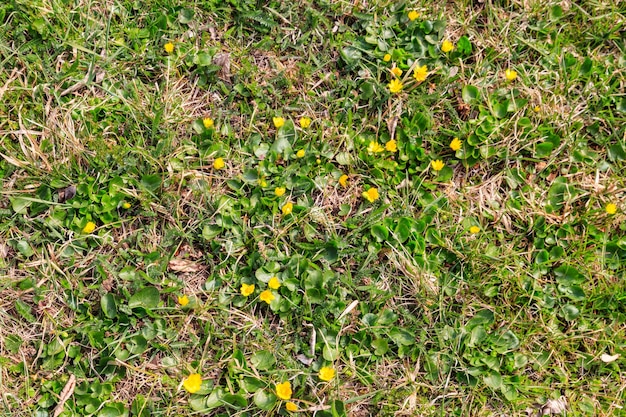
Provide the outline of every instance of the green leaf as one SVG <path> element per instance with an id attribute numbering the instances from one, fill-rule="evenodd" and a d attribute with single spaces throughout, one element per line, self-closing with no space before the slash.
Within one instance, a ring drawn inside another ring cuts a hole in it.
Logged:
<path id="1" fill-rule="evenodd" d="M 572 321 L 576 319 L 580 314 L 580 312 L 578 308 L 570 304 L 565 305 L 561 307 L 561 312 L 566 321 Z"/>
<path id="2" fill-rule="evenodd" d="M 133 295 L 131 297 L 129 301 L 129 308 L 136 308 L 141 307 L 147 309 L 151 309 L 157 307 L 160 300 L 160 294 L 158 289 L 154 287 L 150 286 L 142 289 Z"/>
<path id="3" fill-rule="evenodd" d="M 230 407 L 234 409 L 241 409 L 247 407 L 248 404 L 246 399 L 242 395 L 234 394 L 227 394 L 222 397 L 222 401 L 225 405 Z"/>
<path id="4" fill-rule="evenodd" d="M 463 55 L 467 55 L 471 54 L 472 50 L 472 45 L 469 39 L 466 35 L 462 35 L 459 39 L 457 43 L 457 50 Z"/>
<path id="5" fill-rule="evenodd" d="M 143 175 L 141 179 L 141 184 L 143 188 L 153 193 L 159 189 L 161 185 L 162 181 L 161 176 L 157 174 L 151 174 L 149 175 Z"/>
<path id="6" fill-rule="evenodd" d="M 29 200 L 24 198 L 19 197 L 15 197 L 11 198 L 10 196 L 9 200 L 11 201 L 12 208 L 15 213 L 20 214 L 27 214 L 27 210 L 30 205 L 31 205 L 32 201 Z"/>
<path id="7" fill-rule="evenodd" d="M 483 326 L 476 326 L 471 330 L 470 337 L 468 344 L 469 347 L 473 347 L 477 346 L 481 343 L 487 338 L 487 334 Z"/>
<path id="8" fill-rule="evenodd" d="M 385 354 L 389 351 L 389 344 L 387 340 L 385 339 L 376 339 L 371 342 L 371 346 L 375 349 L 375 354 L 379 356 L 381 356 Z"/>
<path id="9" fill-rule="evenodd" d="M 346 417 L 347 415 L 345 409 L 344 403 L 342 401 L 338 400 L 334 400 L 331 404 L 331 409 L 332 417 Z"/>
<path id="10" fill-rule="evenodd" d="M 16 245 L 16 249 L 25 257 L 28 258 L 34 255 L 34 251 L 33 250 L 28 242 L 24 240 L 19 240 Z"/>
<path id="11" fill-rule="evenodd" d="M 275 140 L 270 149 L 278 154 L 282 154 L 286 158 L 293 153 L 291 142 L 296 140 L 296 133 L 295 128 L 291 120 L 286 120 L 284 125 L 278 129 Z"/>
<path id="12" fill-rule="evenodd" d="M 191 22 L 193 19 L 194 15 L 194 11 L 190 9 L 186 8 L 182 8 L 179 12 L 178 18 L 179 22 L 183 24 L 187 24 Z"/>
<path id="13" fill-rule="evenodd" d="M 114 296 L 110 292 L 101 297 L 101 308 L 105 316 L 111 319 L 117 317 L 117 308 Z"/>
<path id="14" fill-rule="evenodd" d="M 33 323 L 37 321 L 35 317 L 32 315 L 31 311 L 31 307 L 23 301 L 19 299 L 18 298 L 15 302 L 15 306 L 16 310 L 22 317 L 28 321 L 28 322 Z"/>
<path id="15" fill-rule="evenodd" d="M 348 67 L 352 67 L 356 66 L 362 58 L 362 52 L 357 49 L 348 45 L 341 50 L 341 57 Z"/>
<path id="16" fill-rule="evenodd" d="M 502 385 L 502 378 L 501 376 L 498 372 L 492 371 L 490 373 L 484 376 L 483 375 L 483 380 L 487 386 L 488 386 L 494 389 L 499 389 Z"/>
<path id="17" fill-rule="evenodd" d="M 272 369 L 276 361 L 275 356 L 270 352 L 266 350 L 261 351 L 257 352 L 250 358 L 252 366 L 258 370 L 264 371 Z"/>
<path id="18" fill-rule="evenodd" d="M 205 52 L 201 52 L 197 54 L 196 54 L 193 59 L 193 63 L 200 67 L 204 67 L 208 66 L 212 64 L 212 56 Z"/>
<path id="19" fill-rule="evenodd" d="M 477 100 L 479 96 L 479 91 L 477 87 L 471 85 L 467 85 L 463 87 L 462 92 L 462 98 L 466 103 L 470 104 Z"/>
<path id="20" fill-rule="evenodd" d="M 387 241 L 389 236 L 389 232 L 387 228 L 383 225 L 373 225 L 371 228 L 371 234 L 380 242 Z"/>
<path id="21" fill-rule="evenodd" d="M 147 340 L 141 335 L 135 335 L 129 339 L 126 343 L 126 347 L 131 354 L 138 355 L 144 352 L 147 348 Z"/>
<path id="22" fill-rule="evenodd" d="M 405 329 L 401 329 L 397 327 L 393 327 L 388 333 L 388 335 L 392 341 L 393 341 L 399 346 L 403 345 L 405 346 L 409 346 L 415 343 L 415 335 Z"/>
<path id="23" fill-rule="evenodd" d="M 12 353 L 14 354 L 18 352 L 23 342 L 22 338 L 18 335 L 9 334 L 5 339 L 5 345 L 8 350 Z"/>
<path id="24" fill-rule="evenodd" d="M 267 411 L 273 408 L 273 407 L 276 402 L 276 397 L 273 393 L 269 393 L 261 389 L 256 392 L 253 398 L 254 404 L 262 410 Z"/>
<path id="25" fill-rule="evenodd" d="M 554 145 L 550 142 L 544 142 L 537 145 L 535 151 L 535 157 L 538 158 L 542 158 L 550 156 L 552 152 Z"/>
<path id="26" fill-rule="evenodd" d="M 564 285 L 579 284 L 585 281 L 585 276 L 579 272 L 576 268 L 568 265 L 562 265 L 554 270 L 554 275 L 555 273 L 557 283 Z"/>

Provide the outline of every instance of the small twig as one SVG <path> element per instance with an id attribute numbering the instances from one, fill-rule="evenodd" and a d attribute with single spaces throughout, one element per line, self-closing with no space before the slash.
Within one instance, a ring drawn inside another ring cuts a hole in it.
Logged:
<path id="1" fill-rule="evenodd" d="M 64 405 L 67 400 L 71 397 L 74 391 L 76 384 L 76 377 L 72 374 L 61 392 L 59 396 L 59 401 L 53 412 L 53 417 L 58 417 L 63 411 Z"/>

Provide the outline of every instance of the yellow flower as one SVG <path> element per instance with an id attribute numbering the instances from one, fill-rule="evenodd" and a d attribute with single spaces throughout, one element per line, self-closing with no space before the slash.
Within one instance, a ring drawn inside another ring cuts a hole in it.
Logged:
<path id="1" fill-rule="evenodd" d="M 209 129 L 213 127 L 214 125 L 214 121 L 212 118 L 208 117 L 203 119 L 203 124 L 206 129 Z"/>
<path id="2" fill-rule="evenodd" d="M 378 199 L 379 197 L 379 193 L 377 189 L 378 188 L 372 187 L 366 191 L 362 193 L 363 197 L 372 203 Z"/>
<path id="3" fill-rule="evenodd" d="M 385 149 L 390 152 L 397 152 L 397 143 L 395 139 L 390 139 L 385 145 Z"/>
<path id="4" fill-rule="evenodd" d="M 606 213 L 611 215 L 616 214 L 617 210 L 617 208 L 616 204 L 612 203 L 608 203 L 605 208 Z"/>
<path id="5" fill-rule="evenodd" d="M 274 192 L 277 197 L 280 197 L 284 195 L 286 191 L 286 188 L 284 187 L 276 187 L 274 191 Z"/>
<path id="6" fill-rule="evenodd" d="M 426 65 L 423 65 L 423 66 L 415 68 L 414 73 L 414 78 L 419 82 L 424 82 L 429 74 L 429 73 Z"/>
<path id="7" fill-rule="evenodd" d="M 213 164 L 213 168 L 217 170 L 223 169 L 225 167 L 225 163 L 223 158 L 219 157 L 220 158 L 216 158 Z"/>
<path id="8" fill-rule="evenodd" d="M 202 382 L 202 379 L 200 374 L 191 374 L 190 376 L 183 381 L 183 386 L 188 392 L 193 394 L 194 393 L 200 390 Z"/>
<path id="9" fill-rule="evenodd" d="M 266 183 L 265 179 L 262 178 L 258 180 L 258 182 L 261 187 L 266 187 L 267 185 L 267 181 Z"/>
<path id="10" fill-rule="evenodd" d="M 281 285 L 280 280 L 275 276 L 271 278 L 268 283 L 268 287 L 275 290 L 279 289 Z"/>
<path id="11" fill-rule="evenodd" d="M 455 137 L 448 146 L 454 151 L 458 151 L 462 146 L 462 141 Z"/>
<path id="12" fill-rule="evenodd" d="M 388 53 L 384 55 L 383 60 L 384 62 L 388 62 L 390 61 L 392 57 L 391 54 Z"/>
<path id="13" fill-rule="evenodd" d="M 96 224 L 94 222 L 90 221 L 84 226 L 83 230 L 82 228 L 83 233 L 91 234 L 96 228 Z"/>
<path id="14" fill-rule="evenodd" d="M 417 11 L 413 10 L 409 12 L 408 15 L 409 20 L 412 21 L 418 18 L 420 15 Z"/>
<path id="15" fill-rule="evenodd" d="M 311 123 L 311 119 L 308 117 L 303 117 L 299 119 L 299 123 L 302 128 L 307 128 L 309 127 Z"/>
<path id="16" fill-rule="evenodd" d="M 367 150 L 370 153 L 379 153 L 384 151 L 384 149 L 381 145 L 374 141 L 370 141 Z"/>
<path id="17" fill-rule="evenodd" d="M 265 290 L 259 295 L 260 300 L 265 302 L 268 304 L 269 304 L 276 298 L 270 290 Z"/>
<path id="18" fill-rule="evenodd" d="M 480 232 L 480 227 L 473 225 L 475 226 L 471 226 L 469 230 L 471 234 L 476 234 Z"/>
<path id="19" fill-rule="evenodd" d="M 285 119 L 282 117 L 273 117 L 272 120 L 274 125 L 277 129 L 283 126 L 285 122 Z"/>
<path id="20" fill-rule="evenodd" d="M 189 303 L 189 298 L 185 295 L 181 296 L 183 297 L 179 296 L 178 299 L 178 303 L 183 307 L 187 306 Z"/>
<path id="21" fill-rule="evenodd" d="M 287 402 L 285 405 L 286 410 L 292 412 L 298 411 L 298 407 L 295 403 L 291 402 Z"/>
<path id="22" fill-rule="evenodd" d="M 292 213 L 293 209 L 293 204 L 292 202 L 288 202 L 284 204 L 281 210 L 283 215 L 288 215 Z"/>
<path id="23" fill-rule="evenodd" d="M 395 94 L 401 92 L 403 88 L 403 85 L 401 81 L 397 79 L 393 79 L 388 85 L 390 92 Z"/>
<path id="24" fill-rule="evenodd" d="M 336 373 L 334 368 L 330 367 L 322 367 L 319 372 L 319 378 L 324 381 L 330 381 L 334 378 Z"/>
<path id="25" fill-rule="evenodd" d="M 342 187 L 346 188 L 348 184 L 347 183 L 349 176 L 345 174 L 342 174 L 338 181 L 339 183 Z"/>
<path id="26" fill-rule="evenodd" d="M 243 283 L 241 286 L 240 291 L 243 296 L 247 297 L 251 295 L 254 291 L 255 289 L 255 285 L 253 284 L 247 284 Z"/>
<path id="27" fill-rule="evenodd" d="M 441 47 L 442 52 L 447 53 L 453 50 L 454 48 L 454 44 L 450 41 L 446 39 L 446 40 L 443 41 Z"/>
<path id="28" fill-rule="evenodd" d="M 516 79 L 517 77 L 517 73 L 515 70 L 507 69 L 505 72 L 505 77 L 508 81 L 512 81 Z"/>
<path id="29" fill-rule="evenodd" d="M 390 70 L 393 75 L 397 78 L 398 78 L 402 75 L 403 71 L 399 68 L 394 66 L 394 67 Z"/>
<path id="30" fill-rule="evenodd" d="M 540 112 L 541 109 L 540 106 L 536 105 L 533 109 L 536 113 Z"/>
<path id="31" fill-rule="evenodd" d="M 303 158 L 305 155 L 305 150 L 303 149 L 301 149 L 297 151 L 296 156 L 299 158 Z"/>
<path id="32" fill-rule="evenodd" d="M 174 50 L 174 44 L 171 42 L 169 42 L 164 45 L 164 47 L 165 51 L 169 54 L 173 52 Z"/>
<path id="33" fill-rule="evenodd" d="M 283 400 L 287 400 L 291 399 L 292 392 L 291 385 L 289 381 L 286 381 L 286 382 L 278 384 L 277 383 L 275 387 L 277 396 L 281 399 Z"/>
<path id="34" fill-rule="evenodd" d="M 124 209 L 128 209 L 131 208 L 131 204 L 128 202 L 124 202 L 122 205 L 122 206 Z"/>
<path id="35" fill-rule="evenodd" d="M 443 161 L 441 160 L 434 160 L 432 161 L 431 162 L 431 166 L 435 171 L 439 171 L 443 169 L 445 165 Z"/>

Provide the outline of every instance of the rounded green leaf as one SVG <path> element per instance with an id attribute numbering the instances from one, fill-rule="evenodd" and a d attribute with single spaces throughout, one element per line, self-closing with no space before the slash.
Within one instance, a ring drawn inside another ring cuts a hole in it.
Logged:
<path id="1" fill-rule="evenodd" d="M 140 290 L 132 296 L 129 301 L 129 307 L 134 308 L 143 307 L 141 308 L 151 309 L 157 307 L 160 300 L 160 294 L 157 288 L 149 286 L 151 287 L 146 287 Z"/>

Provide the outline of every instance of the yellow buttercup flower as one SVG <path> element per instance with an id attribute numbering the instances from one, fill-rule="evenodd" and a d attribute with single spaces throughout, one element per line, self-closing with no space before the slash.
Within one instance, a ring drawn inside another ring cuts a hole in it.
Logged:
<path id="1" fill-rule="evenodd" d="M 462 146 L 462 141 L 456 137 L 450 142 L 449 147 L 454 151 L 458 151 Z"/>
<path id="2" fill-rule="evenodd" d="M 90 234 L 96 229 L 96 225 L 94 222 L 90 221 L 84 226 L 83 230 L 82 228 L 83 233 Z"/>
<path id="3" fill-rule="evenodd" d="M 275 290 L 279 289 L 281 285 L 280 280 L 275 276 L 273 276 L 268 282 L 268 287 Z"/>
<path id="4" fill-rule="evenodd" d="M 265 290 L 259 295 L 260 300 L 265 302 L 268 304 L 270 304 L 275 298 L 274 294 L 269 290 Z"/>
<path id="5" fill-rule="evenodd" d="M 509 69 L 505 70 L 505 78 L 509 81 L 514 81 L 517 77 L 517 72 L 514 70 Z"/>
<path id="6" fill-rule="evenodd" d="M 243 283 L 241 286 L 240 291 L 243 296 L 247 297 L 251 295 L 254 291 L 255 289 L 255 285 L 253 284 L 247 284 Z"/>
<path id="7" fill-rule="evenodd" d="M 606 213 L 610 215 L 612 215 L 616 214 L 617 210 L 617 205 L 613 203 L 608 203 L 605 208 Z"/>
<path id="8" fill-rule="evenodd" d="M 292 412 L 298 411 L 298 406 L 293 402 L 287 402 L 285 405 L 286 410 Z"/>
<path id="9" fill-rule="evenodd" d="M 425 81 L 429 74 L 428 70 L 426 65 L 423 65 L 423 66 L 415 68 L 414 73 L 414 78 L 419 82 L 421 82 Z"/>
<path id="10" fill-rule="evenodd" d="M 443 169 L 445 165 L 443 161 L 441 160 L 434 160 L 432 161 L 431 162 L 431 166 L 434 171 L 439 171 Z"/>
<path id="11" fill-rule="evenodd" d="M 416 19 L 420 16 L 419 12 L 413 10 L 409 12 L 408 15 L 409 20 L 412 21 Z"/>
<path id="12" fill-rule="evenodd" d="M 178 303 L 183 307 L 187 306 L 189 303 L 189 298 L 185 295 L 178 297 Z"/>
<path id="13" fill-rule="evenodd" d="M 129 202 L 125 202 L 122 204 L 122 208 L 127 209 L 131 208 L 131 204 Z"/>
<path id="14" fill-rule="evenodd" d="M 378 188 L 372 187 L 366 191 L 362 193 L 362 196 L 366 199 L 371 203 L 375 202 L 379 197 L 379 193 L 377 189 Z"/>
<path id="15" fill-rule="evenodd" d="M 401 92 L 403 88 L 403 85 L 401 81 L 397 79 L 392 79 L 388 85 L 390 92 L 395 94 Z"/>
<path id="16" fill-rule="evenodd" d="M 379 143 L 374 141 L 370 141 L 367 150 L 370 153 L 380 153 L 384 151 L 384 149 Z"/>
<path id="17" fill-rule="evenodd" d="M 311 119 L 308 117 L 302 117 L 299 119 L 299 123 L 302 128 L 307 128 L 309 127 L 311 123 Z"/>
<path id="18" fill-rule="evenodd" d="M 202 380 L 201 375 L 196 373 L 197 374 L 192 374 L 183 381 L 183 386 L 188 392 L 192 394 L 200 390 L 202 382 Z"/>
<path id="19" fill-rule="evenodd" d="M 217 170 L 223 169 L 225 167 L 225 163 L 223 158 L 219 157 L 220 158 L 216 158 L 213 164 L 213 168 Z"/>
<path id="20" fill-rule="evenodd" d="M 293 209 L 293 204 L 292 202 L 288 202 L 284 204 L 281 210 L 283 215 L 288 215 L 292 213 Z"/>
<path id="21" fill-rule="evenodd" d="M 283 400 L 287 400 L 291 399 L 292 394 L 292 390 L 291 385 L 289 381 L 285 381 L 284 383 L 276 384 L 275 389 L 276 389 L 276 393 L 279 398 Z"/>
<path id="22" fill-rule="evenodd" d="M 277 129 L 283 126 L 285 122 L 285 119 L 282 117 L 273 117 L 272 120 L 274 125 Z"/>
<path id="23" fill-rule="evenodd" d="M 383 60 L 384 62 L 388 62 L 390 61 L 392 57 L 391 54 L 388 53 L 384 55 Z"/>
<path id="24" fill-rule="evenodd" d="M 540 112 L 541 109 L 540 106 L 536 105 L 535 107 L 534 105 L 533 111 L 537 113 Z"/>
<path id="25" fill-rule="evenodd" d="M 274 191 L 274 192 L 277 197 L 280 197 L 284 195 L 286 191 L 286 188 L 284 187 L 276 187 Z"/>
<path id="26" fill-rule="evenodd" d="M 390 152 L 397 152 L 397 143 L 395 139 L 390 139 L 385 145 L 385 149 Z"/>
<path id="27" fill-rule="evenodd" d="M 453 50 L 454 48 L 454 44 L 450 41 L 446 39 L 446 40 L 443 41 L 441 47 L 442 52 L 447 53 Z"/>
<path id="28" fill-rule="evenodd" d="M 394 66 L 394 67 L 390 70 L 393 75 L 397 78 L 398 78 L 402 75 L 403 71 L 399 68 Z"/>
<path id="29" fill-rule="evenodd" d="M 319 372 L 319 378 L 324 381 L 331 381 L 335 376 L 336 372 L 334 368 L 330 367 L 322 367 Z"/>
<path id="30" fill-rule="evenodd" d="M 469 228 L 470 233 L 475 234 L 476 234 L 480 232 L 480 227 L 474 225 Z"/>
<path id="31" fill-rule="evenodd" d="M 297 158 L 303 158 L 305 155 L 305 150 L 303 149 L 299 149 L 301 150 L 298 150 L 296 154 Z"/>
<path id="32" fill-rule="evenodd" d="M 214 125 L 214 121 L 212 118 L 208 117 L 203 119 L 203 124 L 206 129 L 209 129 L 213 127 Z"/>
<path id="33" fill-rule="evenodd" d="M 347 187 L 348 177 L 349 179 L 348 175 L 344 174 L 342 175 L 341 175 L 338 181 L 341 186 L 345 188 Z"/>
<path id="34" fill-rule="evenodd" d="M 164 47 L 165 51 L 169 54 L 173 52 L 174 50 L 174 44 L 171 42 L 169 42 L 164 45 Z"/>

